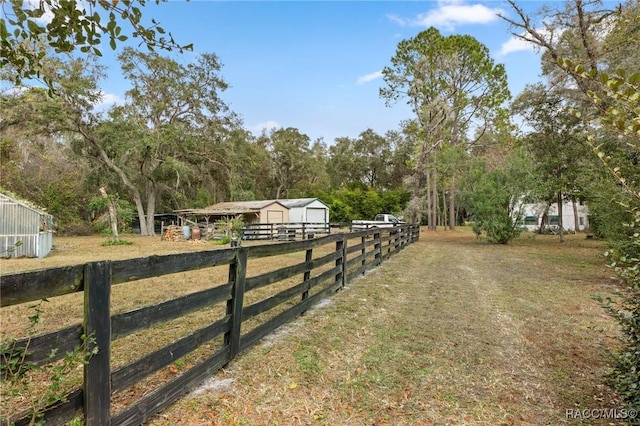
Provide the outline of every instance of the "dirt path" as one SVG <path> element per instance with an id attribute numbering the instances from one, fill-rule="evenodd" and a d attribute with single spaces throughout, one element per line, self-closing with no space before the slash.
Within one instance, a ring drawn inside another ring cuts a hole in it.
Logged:
<path id="1" fill-rule="evenodd" d="M 509 246 L 493 246 L 478 241 L 469 232 L 423 234 L 421 240 L 322 304 L 241 356 L 204 386 L 155 418 L 153 425 L 221 424 L 418 425 L 576 424 L 565 416 L 567 408 L 615 408 L 616 401 L 602 384 L 606 363 L 605 348 L 613 342 L 614 327 L 590 295 L 609 291 L 611 283 L 601 259 L 602 246 L 578 237 L 562 246 L 550 238 L 522 239 Z"/>

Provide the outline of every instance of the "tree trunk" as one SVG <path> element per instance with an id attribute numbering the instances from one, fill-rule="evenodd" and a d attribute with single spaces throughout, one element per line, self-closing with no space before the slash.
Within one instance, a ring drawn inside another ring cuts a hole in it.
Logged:
<path id="1" fill-rule="evenodd" d="M 431 169 L 433 174 L 431 179 L 432 181 L 431 188 L 432 194 L 431 198 L 432 198 L 431 214 L 432 216 L 430 220 L 430 224 L 429 229 L 434 231 L 438 229 L 437 228 L 438 199 L 437 171 L 435 165 L 436 164 L 432 164 Z"/>
<path id="2" fill-rule="evenodd" d="M 563 212 L 562 193 L 557 193 L 558 217 L 559 234 L 560 242 L 564 244 L 564 239 L 563 218 Z"/>
<path id="3" fill-rule="evenodd" d="M 549 202 L 547 205 L 544 211 L 541 219 L 540 226 L 538 232 L 539 234 L 543 234 L 545 229 L 548 224 L 548 214 L 550 206 Z"/>
<path id="4" fill-rule="evenodd" d="M 147 229 L 147 225 L 146 216 L 144 208 L 141 197 L 138 191 L 132 192 L 132 193 L 132 194 L 138 215 L 140 226 L 140 231 L 142 236 L 148 236 Z"/>
<path id="5" fill-rule="evenodd" d="M 147 196 L 147 205 L 146 228 L 147 232 L 146 233 L 147 236 L 155 236 L 155 219 L 154 221 L 155 212 L 156 196 L 155 185 L 152 183 Z"/>
<path id="6" fill-rule="evenodd" d="M 576 232 L 580 231 L 580 227 L 578 209 L 577 204 L 575 199 L 573 200 L 572 201 L 573 212 L 574 218 L 574 228 L 575 232 Z"/>
<path id="7" fill-rule="evenodd" d="M 446 193 L 444 189 L 442 191 L 442 199 L 443 211 L 442 224 L 445 228 L 446 230 L 447 224 L 446 206 L 447 204 Z"/>
<path id="8" fill-rule="evenodd" d="M 455 201 L 456 187 L 455 176 L 453 176 L 451 182 L 449 197 L 449 229 L 453 231 L 456 227 Z"/>
<path id="9" fill-rule="evenodd" d="M 117 212 L 113 202 L 109 197 L 104 187 L 98 188 L 103 198 L 107 201 L 107 205 L 109 214 L 110 222 L 113 238 L 114 243 L 120 243 L 119 237 L 117 219 Z"/>
<path id="10" fill-rule="evenodd" d="M 140 223 L 141 235 L 146 235 L 147 226 L 146 225 L 145 214 L 141 196 L 137 187 L 133 184 L 124 171 L 113 162 L 105 150 L 98 142 L 88 129 L 79 115 L 75 121 L 77 129 L 87 142 L 88 142 L 97 150 L 99 154 L 97 158 L 118 175 L 124 185 L 129 189 L 136 206 Z"/>

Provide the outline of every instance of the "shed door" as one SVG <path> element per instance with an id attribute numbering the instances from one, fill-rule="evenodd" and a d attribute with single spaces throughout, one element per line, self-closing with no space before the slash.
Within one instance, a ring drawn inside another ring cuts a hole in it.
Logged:
<path id="1" fill-rule="evenodd" d="M 307 222 L 314 223 L 325 223 L 325 215 L 326 209 L 322 208 L 308 208 L 307 211 Z"/>
<path id="2" fill-rule="evenodd" d="M 267 210 L 267 223 L 283 223 L 283 212 L 279 210 Z"/>

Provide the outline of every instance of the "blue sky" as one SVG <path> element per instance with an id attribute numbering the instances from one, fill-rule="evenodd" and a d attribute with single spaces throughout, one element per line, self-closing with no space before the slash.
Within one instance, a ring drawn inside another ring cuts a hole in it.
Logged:
<path id="1" fill-rule="evenodd" d="M 245 127 L 258 136 L 262 128 L 295 127 L 313 140 L 321 138 L 330 145 L 336 137 L 346 136 L 354 138 L 369 127 L 380 134 L 399 128 L 400 121 L 412 117 L 411 112 L 403 102 L 389 108 L 379 96 L 379 90 L 384 84 L 379 72 L 389 64 L 399 42 L 412 37 L 430 26 L 438 28 L 443 35 L 469 34 L 488 47 L 494 60 L 505 65 L 512 95 L 518 94 L 526 84 L 538 81 L 540 72 L 539 57 L 531 48 L 521 43 L 514 43 L 508 24 L 495 15 L 499 12 L 514 16 L 508 4 L 500 1 L 480 2 L 458 0 L 422 1 L 175 1 L 145 7 L 145 18 L 154 18 L 181 43 L 194 43 L 194 51 L 183 55 L 171 54 L 174 59 L 187 63 L 201 53 L 216 53 L 223 65 L 221 75 L 231 86 L 222 96 L 232 110 L 241 116 Z M 122 100 L 129 85 L 120 76 L 115 56 L 105 48 L 104 64 L 109 66 L 110 76 L 102 86 L 107 100 Z M 534 11 L 543 6 L 542 2 L 530 1 L 521 3 L 526 10 Z"/>

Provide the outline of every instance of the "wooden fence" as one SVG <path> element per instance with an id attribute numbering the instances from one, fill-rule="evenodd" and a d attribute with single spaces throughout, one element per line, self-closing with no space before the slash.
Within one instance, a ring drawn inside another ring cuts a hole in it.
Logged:
<path id="1" fill-rule="evenodd" d="M 264 239 L 286 241 L 294 241 L 297 239 L 303 239 L 314 238 L 323 235 L 330 234 L 330 227 L 328 223 L 288 223 L 286 224 L 247 224 L 243 229 L 243 233 L 242 238 L 246 240 L 259 240 Z"/>
<path id="2" fill-rule="evenodd" d="M 157 256 L 117 261 L 102 261 L 73 266 L 21 273 L 2 275 L 0 282 L 2 307 L 84 291 L 84 323 L 17 341 L 15 347 L 29 347 L 24 361 L 41 365 L 54 362 L 81 345 L 83 336 L 89 336 L 98 349 L 84 368 L 82 386 L 70 392 L 64 401 L 42 411 L 47 424 L 65 424 L 82 410 L 85 425 L 138 425 L 147 421 L 275 329 L 299 315 L 324 298 L 343 287 L 347 282 L 371 269 L 419 238 L 419 226 L 406 225 L 398 228 L 333 234 L 324 237 L 291 242 Z M 204 290 L 114 315 L 110 313 L 111 291 L 114 284 L 134 283 L 143 279 L 227 265 L 228 281 L 220 283 L 213 283 Z M 114 341 L 200 310 L 211 309 L 215 304 L 222 307 L 218 318 L 163 347 L 146 354 L 127 365 L 112 369 L 111 359 Z M 206 347 L 209 351 L 199 361 L 176 377 L 161 383 L 152 391 L 115 413 L 111 403 L 115 393 L 123 391 L 155 373 L 165 370 L 178 360 Z M 254 259 L 278 255 L 294 256 L 297 263 L 278 269 L 252 275 L 247 272 Z M 2 423 L 28 424 L 30 413 L 24 412 L 9 419 L 0 419 Z M 268 293 L 252 297 L 259 290 Z M 3 358 L 13 355 L 5 352 Z"/>

